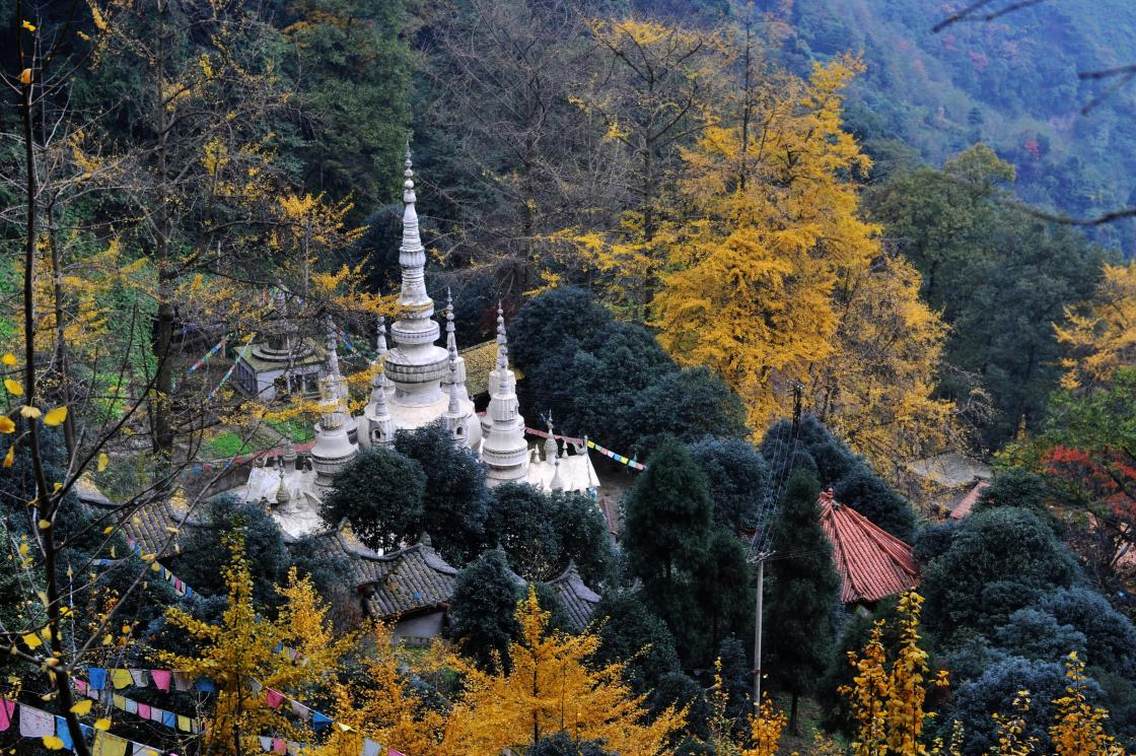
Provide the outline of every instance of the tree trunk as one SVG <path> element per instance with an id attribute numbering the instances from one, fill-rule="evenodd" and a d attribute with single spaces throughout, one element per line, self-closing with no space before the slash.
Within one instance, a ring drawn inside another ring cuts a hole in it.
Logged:
<path id="1" fill-rule="evenodd" d="M 77 717 L 71 710 L 73 699 L 67 665 L 62 663 L 65 658 L 60 609 L 60 596 L 57 571 L 57 546 L 54 536 L 54 527 L 59 501 L 49 489 L 41 453 L 39 423 L 34 419 L 28 419 L 29 450 L 33 465 L 37 495 L 34 504 L 37 511 L 33 519 L 37 524 L 37 537 L 44 558 L 43 562 L 46 598 L 47 628 L 51 634 L 49 644 L 52 656 L 60 662 L 53 676 L 59 703 L 77 754 L 86 756 L 90 754 Z M 37 183 L 32 128 L 32 84 L 30 80 L 22 83 L 21 98 L 21 112 L 25 153 L 27 218 L 24 255 L 23 296 L 25 363 L 25 400 L 29 406 L 36 406 L 35 319 L 34 282 L 37 227 Z M 21 47 L 21 66 L 24 62 Z"/>
<path id="2" fill-rule="evenodd" d="M 790 732 L 795 736 L 800 736 L 801 734 L 799 726 L 798 711 L 799 694 L 794 692 L 791 698 L 791 704 L 789 724 Z"/>

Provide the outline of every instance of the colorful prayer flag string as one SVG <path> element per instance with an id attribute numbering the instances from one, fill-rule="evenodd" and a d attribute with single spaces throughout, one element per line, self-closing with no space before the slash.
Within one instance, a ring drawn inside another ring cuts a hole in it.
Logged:
<path id="1" fill-rule="evenodd" d="M 17 719 L 12 716 L 18 712 L 18 733 L 20 737 L 38 739 L 45 744 L 53 738 L 56 742 L 50 747 L 74 750 L 74 744 L 66 720 L 62 717 L 10 699 L 0 698 L 0 732 L 7 732 Z M 80 724 L 80 730 L 86 740 L 94 739 L 93 753 L 105 756 L 124 756 L 129 751 L 134 756 L 162 756 L 163 750 L 102 731 L 97 731 L 87 724 Z"/>
<path id="2" fill-rule="evenodd" d="M 199 359 L 187 369 L 187 375 L 191 374 L 206 364 L 210 358 L 224 347 L 227 339 L 224 337 L 211 348 Z"/>

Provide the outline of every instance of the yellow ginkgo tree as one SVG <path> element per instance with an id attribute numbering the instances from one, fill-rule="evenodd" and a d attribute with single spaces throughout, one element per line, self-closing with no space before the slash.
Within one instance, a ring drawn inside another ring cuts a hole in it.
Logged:
<path id="1" fill-rule="evenodd" d="M 668 708 L 648 724 L 645 697 L 634 694 L 623 679 L 623 664 L 594 665 L 592 659 L 599 647 L 600 638 L 592 633 L 569 635 L 549 629 L 549 612 L 541 608 L 532 587 L 519 604 L 516 615 L 521 628 L 520 638 L 508 647 L 512 668 L 507 672 L 488 673 L 459 660 L 466 690 L 455 704 L 446 727 L 444 742 L 435 754 L 500 753 L 504 748 L 531 745 L 543 737 L 565 732 L 576 741 L 600 740 L 606 749 L 628 756 L 650 756 L 662 752 L 670 737 L 683 727 L 686 712 Z"/>
<path id="2" fill-rule="evenodd" d="M 318 597 L 309 578 L 298 578 L 295 568 L 290 571 L 286 585 L 278 589 L 284 601 L 276 620 L 260 616 L 252 600 L 252 577 L 240 532 L 225 536 L 232 558 L 224 570 L 228 604 L 218 624 L 201 621 L 180 607 L 170 607 L 166 618 L 173 627 L 184 631 L 201 649 L 195 656 L 159 651 L 160 663 L 193 676 L 211 679 L 218 691 L 202 738 L 206 754 L 239 753 L 259 749 L 258 738 L 261 734 L 309 740 L 311 734 L 308 728 L 288 717 L 289 707 L 269 704 L 268 690 L 291 694 L 291 698 L 311 700 L 312 695 L 330 687 L 341 668 L 343 658 L 357 643 L 356 634 L 335 634 L 327 616 L 328 606 Z"/>

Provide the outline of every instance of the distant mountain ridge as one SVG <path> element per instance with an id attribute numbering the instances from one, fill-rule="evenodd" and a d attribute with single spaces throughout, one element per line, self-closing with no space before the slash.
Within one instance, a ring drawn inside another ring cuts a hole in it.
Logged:
<path id="1" fill-rule="evenodd" d="M 784 63 L 801 72 L 812 62 L 847 51 L 861 53 L 869 70 L 856 84 L 848 102 L 848 123 L 872 151 L 880 154 L 883 171 L 896 152 L 895 139 L 913 147 L 921 158 L 934 164 L 980 140 L 985 142 L 1018 168 L 1018 194 L 1028 202 L 1051 207 L 1077 217 L 1090 217 L 1136 201 L 1136 81 L 1117 90 L 1086 116 L 1079 111 L 1102 91 L 1102 84 L 1080 81 L 1077 73 L 1136 63 L 1136 4 L 1128 0 L 1048 0 L 989 22 L 957 23 L 936 34 L 931 29 L 957 5 L 914 0 L 811 0 L 779 3 L 773 13 L 789 28 L 779 50 Z M 1127 221 L 1094 230 L 1095 238 L 1130 255 L 1136 245 L 1136 223 Z"/>

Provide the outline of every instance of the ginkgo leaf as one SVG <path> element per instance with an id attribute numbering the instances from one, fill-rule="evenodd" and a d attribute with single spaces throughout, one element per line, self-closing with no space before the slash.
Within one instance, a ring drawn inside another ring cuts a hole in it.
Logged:
<path id="1" fill-rule="evenodd" d="M 61 750 L 66 746 L 60 737 L 53 735 L 49 735 L 42 738 L 43 745 L 50 750 Z"/>
<path id="2" fill-rule="evenodd" d="M 40 530 L 46 530 L 51 528 L 52 524 L 50 520 L 44 519 L 38 520 L 38 526 Z"/>
<path id="3" fill-rule="evenodd" d="M 2 467 L 9 468 L 13 466 L 14 462 L 15 444 L 13 443 L 8 448 L 7 452 L 3 458 Z"/>
<path id="4" fill-rule="evenodd" d="M 106 470 L 109 464 L 109 456 L 104 452 L 99 454 L 97 462 L 97 471 L 102 472 Z"/>
<path id="5" fill-rule="evenodd" d="M 0 364 L 3 364 L 4 366 L 11 367 L 17 365 L 17 359 L 13 353 L 9 352 L 1 356 L 0 357 Z"/>
<path id="6" fill-rule="evenodd" d="M 19 79 L 21 84 L 27 85 L 31 84 L 32 80 L 32 71 L 30 68 L 26 68 L 21 71 Z"/>
<path id="7" fill-rule="evenodd" d="M 42 413 L 38 407 L 27 405 L 23 405 L 20 409 L 21 416 L 28 419 L 36 419 L 40 417 Z"/>
<path id="8" fill-rule="evenodd" d="M 81 716 L 88 714 L 91 710 L 93 703 L 89 698 L 75 703 L 71 708 L 70 711 L 75 714 Z"/>
<path id="9" fill-rule="evenodd" d="M 111 726 L 111 720 L 108 718 L 101 718 L 96 720 L 93 726 L 96 730 L 107 731 Z"/>
<path id="10" fill-rule="evenodd" d="M 42 645 L 42 640 L 36 633 L 29 633 L 21 637 L 23 641 L 30 649 L 35 649 Z"/>
<path id="11" fill-rule="evenodd" d="M 54 427 L 65 421 L 69 409 L 65 406 L 60 406 L 50 410 L 44 415 L 43 420 L 45 425 Z"/>
<path id="12" fill-rule="evenodd" d="M 21 25 L 23 29 L 34 33 L 37 29 L 37 27 L 29 21 L 25 19 L 23 20 Z"/>
<path id="13" fill-rule="evenodd" d="M 14 421 L 9 417 L 5 415 L 0 415 L 0 433 L 7 434 L 13 433 L 16 427 Z"/>
<path id="14" fill-rule="evenodd" d="M 5 378 L 3 382 L 7 392 L 13 396 L 22 396 L 24 392 L 23 387 L 19 382 L 11 378 Z"/>

